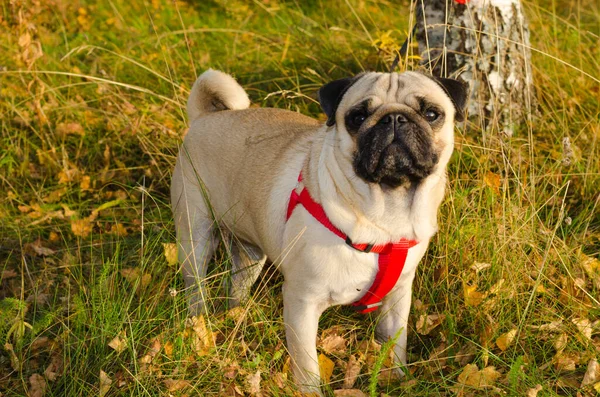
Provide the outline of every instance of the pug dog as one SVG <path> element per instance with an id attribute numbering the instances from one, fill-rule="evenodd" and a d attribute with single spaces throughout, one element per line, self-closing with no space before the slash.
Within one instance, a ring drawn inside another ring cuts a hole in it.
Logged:
<path id="1" fill-rule="evenodd" d="M 328 83 L 318 91 L 318 100 L 327 118 L 324 123 L 292 111 L 272 108 L 251 108 L 247 93 L 230 75 L 209 69 L 199 77 L 193 86 L 187 105 L 190 127 L 181 147 L 172 178 L 171 197 L 183 275 L 189 295 L 190 315 L 206 312 L 205 278 L 208 264 L 216 249 L 219 236 L 229 238 L 232 264 L 228 298 L 230 305 L 238 305 L 246 299 L 265 262 L 271 260 L 283 274 L 283 312 L 287 344 L 296 383 L 302 392 L 321 394 L 316 344 L 319 316 L 330 306 L 351 304 L 362 312 L 378 310 L 377 336 L 384 340 L 393 339 L 398 372 L 406 365 L 407 329 L 412 284 L 417 266 L 437 228 L 437 212 L 444 195 L 447 165 L 453 150 L 454 122 L 463 120 L 467 88 L 456 80 L 432 77 L 419 72 L 391 73 L 368 72 Z"/>

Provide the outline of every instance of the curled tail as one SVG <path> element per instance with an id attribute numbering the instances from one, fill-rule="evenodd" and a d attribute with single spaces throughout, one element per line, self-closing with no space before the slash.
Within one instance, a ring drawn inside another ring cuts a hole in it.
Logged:
<path id="1" fill-rule="evenodd" d="M 200 76 L 194 84 L 187 103 L 187 110 L 190 123 L 203 115 L 214 112 L 224 110 L 230 110 L 245 109 L 249 107 L 250 101 L 246 92 L 235 80 L 231 75 L 215 70 L 209 69 Z"/>

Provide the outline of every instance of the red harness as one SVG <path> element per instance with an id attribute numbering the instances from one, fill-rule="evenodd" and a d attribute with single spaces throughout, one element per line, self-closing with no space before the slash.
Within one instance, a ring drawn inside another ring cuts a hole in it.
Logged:
<path id="1" fill-rule="evenodd" d="M 382 303 L 382 299 L 390 292 L 397 282 L 401 274 L 406 261 L 408 250 L 419 243 L 414 240 L 401 239 L 398 243 L 388 243 L 383 245 L 361 244 L 353 243 L 349 237 L 332 224 L 321 205 L 313 200 L 306 188 L 303 188 L 299 195 L 295 190 L 292 190 L 287 212 L 287 219 L 289 219 L 297 205 L 300 204 L 318 221 L 329 230 L 341 238 L 345 240 L 346 244 L 355 249 L 361 252 L 379 254 L 378 259 L 379 268 L 374 281 L 369 289 L 362 298 L 352 304 L 355 310 L 361 313 L 367 313 L 376 310 Z M 302 182 L 302 173 L 297 180 Z"/>

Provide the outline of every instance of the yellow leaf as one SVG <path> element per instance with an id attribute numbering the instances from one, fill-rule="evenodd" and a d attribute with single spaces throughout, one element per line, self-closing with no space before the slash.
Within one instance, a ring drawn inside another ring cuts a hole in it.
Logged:
<path id="1" fill-rule="evenodd" d="M 482 303 L 484 298 L 485 300 L 486 294 L 477 291 L 477 285 L 470 285 L 464 284 L 463 289 L 464 297 L 466 305 L 471 306 L 477 306 Z"/>
<path id="2" fill-rule="evenodd" d="M 80 189 L 83 191 L 90 190 L 91 180 L 90 176 L 86 175 L 82 177 L 80 183 Z"/>
<path id="3" fill-rule="evenodd" d="M 168 265 L 173 266 L 177 265 L 178 263 L 178 249 L 176 244 L 174 243 L 163 243 L 164 256 L 165 256 Z"/>
<path id="4" fill-rule="evenodd" d="M 83 136 L 84 134 L 84 130 L 80 123 L 70 122 L 72 123 L 60 123 L 56 126 L 56 130 L 55 130 L 58 135 L 63 137 L 70 134 L 78 135 Z"/>
<path id="5" fill-rule="evenodd" d="M 330 334 L 323 338 L 320 342 L 320 346 L 323 351 L 328 354 L 333 353 L 344 353 L 346 350 L 346 340 L 341 336 L 337 334 Z"/>
<path id="6" fill-rule="evenodd" d="M 215 346 L 215 338 L 213 332 L 207 327 L 203 315 L 194 316 L 186 320 L 188 328 L 188 333 L 191 338 L 191 347 L 198 356 L 203 356 L 209 353 L 210 349 Z"/>
<path id="7" fill-rule="evenodd" d="M 496 339 L 496 344 L 498 348 L 502 351 L 506 351 L 513 341 L 516 336 L 517 332 L 517 329 L 512 329 L 506 333 L 502 334 L 501 336 Z"/>
<path id="8" fill-rule="evenodd" d="M 324 383 L 329 383 L 331 377 L 333 373 L 333 370 L 336 364 L 326 356 L 324 354 L 320 354 L 318 358 L 320 373 L 321 378 Z"/>

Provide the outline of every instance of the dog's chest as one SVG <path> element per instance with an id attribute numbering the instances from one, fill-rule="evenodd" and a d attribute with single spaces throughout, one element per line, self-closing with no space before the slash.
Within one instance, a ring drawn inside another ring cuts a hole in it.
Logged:
<path id="1" fill-rule="evenodd" d="M 284 238 L 289 249 L 289 254 L 281 266 L 286 282 L 294 285 L 299 290 L 305 291 L 306 298 L 328 303 L 330 305 L 343 305 L 355 302 L 369 289 L 376 275 L 378 268 L 378 255 L 360 252 L 348 246 L 341 238 L 325 228 L 303 210 L 299 214 L 295 214 L 289 219 Z"/>

